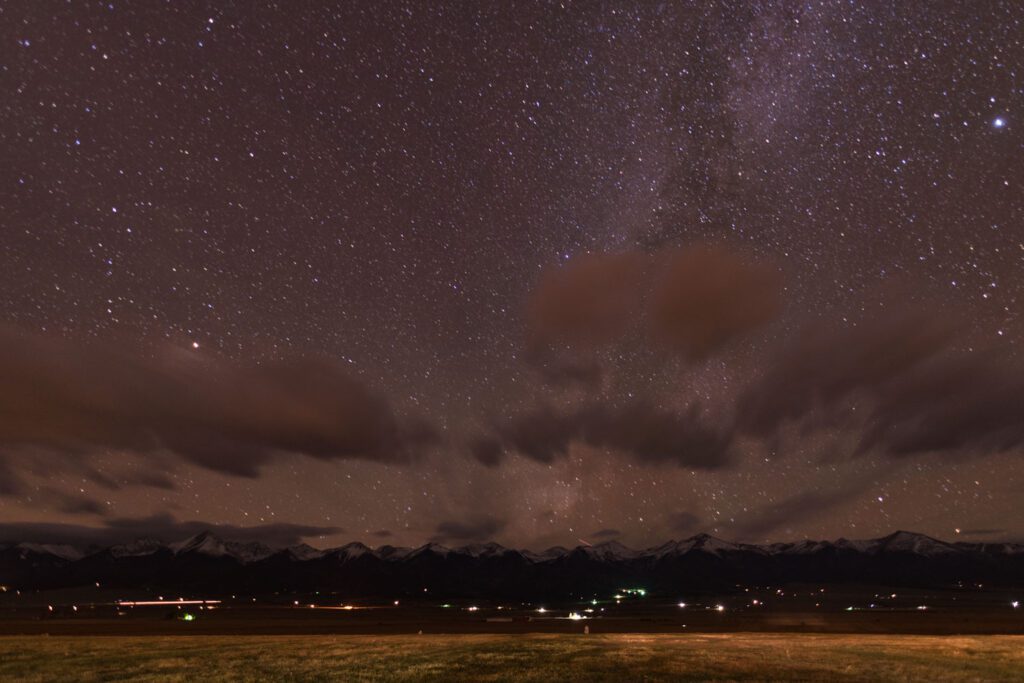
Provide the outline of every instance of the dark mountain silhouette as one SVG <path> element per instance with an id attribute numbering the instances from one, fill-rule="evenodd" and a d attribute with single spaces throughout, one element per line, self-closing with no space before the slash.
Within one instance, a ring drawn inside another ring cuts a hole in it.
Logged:
<path id="1" fill-rule="evenodd" d="M 374 549 L 357 542 L 321 551 L 304 544 L 275 550 L 260 543 L 225 541 L 206 531 L 181 543 L 165 544 L 151 538 L 105 548 L 83 548 L 25 543 L 0 545 L 0 583 L 27 589 L 84 586 L 99 582 L 108 587 L 194 590 L 222 593 L 250 593 L 327 591 L 349 596 L 390 596 L 511 598 L 587 596 L 635 585 L 666 593 L 727 591 L 742 586 L 811 582 L 830 583 L 851 582 L 930 587 L 983 582 L 987 585 L 1024 586 L 1024 545 L 1008 543 L 949 543 L 919 534 L 900 531 L 885 537 L 863 541 L 806 541 L 760 545 L 732 543 L 703 534 L 638 551 L 614 541 L 569 549 L 557 547 L 540 553 L 511 549 L 492 543 L 450 548 L 434 543 L 415 548 L 384 546 Z"/>

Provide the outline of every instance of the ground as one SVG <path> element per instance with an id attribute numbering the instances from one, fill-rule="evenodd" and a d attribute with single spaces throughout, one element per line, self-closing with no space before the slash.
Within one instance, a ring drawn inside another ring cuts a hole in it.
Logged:
<path id="1" fill-rule="evenodd" d="M 861 681 L 912 680 L 1020 680 L 1024 667 L 1024 636 L 942 636 L 737 633 L 729 634 L 618 634 L 590 635 L 579 634 L 483 635 L 287 636 L 22 636 L 0 637 L 0 681 L 219 681 L 530 680 L 856 680 Z"/>

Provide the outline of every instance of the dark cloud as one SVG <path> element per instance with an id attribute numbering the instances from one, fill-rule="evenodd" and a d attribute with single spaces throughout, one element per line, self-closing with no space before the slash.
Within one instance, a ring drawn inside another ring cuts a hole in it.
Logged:
<path id="1" fill-rule="evenodd" d="M 545 354 L 536 350 L 565 345 L 582 348 L 619 341 L 629 330 L 647 324 L 650 338 L 674 352 L 693 360 L 704 358 L 734 339 L 775 319 L 781 307 L 782 276 L 777 269 L 749 260 L 723 247 L 694 246 L 684 249 L 647 254 L 636 252 L 585 255 L 545 273 L 530 297 L 526 316 L 534 360 L 546 360 Z M 594 379 L 598 369 L 586 365 L 554 364 L 553 378 Z"/>
<path id="2" fill-rule="evenodd" d="M 807 330 L 769 365 L 770 369 L 739 396 L 735 421 L 739 432 L 768 438 L 787 422 L 819 421 L 861 431 L 858 449 L 900 457 L 933 452 L 967 457 L 1007 451 L 1024 446 L 1024 368 L 991 348 L 976 347 L 971 351 L 959 351 L 961 328 L 950 317 L 918 312 L 870 320 L 838 331 Z"/>
<path id="3" fill-rule="evenodd" d="M 62 457 L 59 464 L 72 471 L 77 471 L 81 473 L 84 478 L 109 491 L 116 491 L 122 489 L 122 482 L 115 478 L 91 466 L 87 463 L 73 456 L 71 457 Z M 67 454 L 59 454 L 64 456 Z"/>
<path id="4" fill-rule="evenodd" d="M 43 487 L 31 496 L 33 502 L 66 514 L 79 515 L 106 515 L 108 511 L 107 507 L 98 500 L 83 493 L 62 491 L 51 487 Z"/>
<path id="5" fill-rule="evenodd" d="M 488 516 L 484 516 L 474 520 L 462 521 L 444 521 L 438 524 L 433 541 L 437 542 L 452 541 L 460 542 L 471 541 L 482 541 L 491 540 L 506 527 L 508 521 Z"/>
<path id="6" fill-rule="evenodd" d="M 668 527 L 673 532 L 686 534 L 698 531 L 701 525 L 701 521 L 699 517 L 691 512 L 681 511 L 669 515 L 667 519 Z"/>
<path id="7" fill-rule="evenodd" d="M 0 458 L 0 496 L 9 495 L 19 495 L 25 492 L 25 485 L 23 480 L 14 470 L 8 462 Z"/>
<path id="8" fill-rule="evenodd" d="M 125 487 L 138 485 L 170 490 L 175 489 L 175 481 L 161 469 L 174 469 L 175 459 L 157 454 L 147 454 L 141 462 L 126 468 L 108 465 L 102 469 L 86 458 L 82 458 L 80 452 L 66 452 L 30 447 L 12 448 L 10 452 L 0 454 L 0 478 L 7 486 L 0 484 L 0 496 L 17 494 L 28 490 L 23 479 L 25 475 L 47 480 L 56 472 L 63 473 L 70 477 L 79 477 L 109 491 L 118 491 Z"/>
<path id="9" fill-rule="evenodd" d="M 780 501 L 766 505 L 753 511 L 748 518 L 732 526 L 733 532 L 737 539 L 766 540 L 769 533 L 792 526 L 805 526 L 807 520 L 821 516 L 833 509 L 854 500 L 865 493 L 881 476 L 877 473 L 846 479 L 841 487 L 830 489 L 817 489 L 802 492 Z"/>
<path id="10" fill-rule="evenodd" d="M 248 527 L 192 521 L 177 521 L 169 515 L 154 515 L 141 518 L 117 518 L 105 520 L 103 526 L 97 527 L 72 524 L 32 522 L 0 522 L 0 542 L 7 543 L 28 542 L 102 546 L 124 543 L 143 537 L 154 538 L 169 543 L 181 541 L 204 531 L 210 531 L 224 540 L 245 541 L 258 541 L 274 546 L 296 545 L 306 538 L 342 533 L 343 528 L 330 526 L 316 526 L 282 523 L 268 524 Z"/>
<path id="11" fill-rule="evenodd" d="M 85 478 L 109 490 L 114 491 L 133 486 L 146 486 L 166 490 L 173 490 L 177 487 L 174 479 L 162 470 L 173 470 L 175 463 L 169 458 L 164 458 L 158 463 L 153 463 L 154 455 L 147 455 L 145 463 L 148 467 L 136 467 L 117 471 L 112 474 L 106 473 L 75 457 L 65 457 L 61 464 L 80 471 Z"/>
<path id="12" fill-rule="evenodd" d="M 972 456 L 1009 451 L 1024 446 L 1024 371 L 1007 359 L 980 350 L 971 355 L 937 358 L 913 368 L 893 381 L 879 388 L 860 446 L 861 451 L 878 450 L 896 456 L 906 456 L 923 453 L 945 453 L 958 456 Z"/>
<path id="13" fill-rule="evenodd" d="M 831 410 L 863 391 L 876 391 L 886 383 L 945 348 L 952 338 L 956 328 L 949 323 L 924 314 L 908 314 L 869 321 L 840 329 L 817 327 L 805 329 L 768 363 L 769 370 L 740 395 L 737 408 L 737 427 L 743 433 L 768 436 L 786 422 L 800 420 L 816 410 Z"/>
<path id="14" fill-rule="evenodd" d="M 706 357 L 734 339 L 771 322 L 780 312 L 783 279 L 779 270 L 750 260 L 721 247 L 692 247 L 688 249 L 665 253 L 663 263 L 655 278 L 649 305 L 651 331 L 654 338 L 685 357 L 695 360 Z"/>
<path id="15" fill-rule="evenodd" d="M 639 462 L 650 464 L 669 464 L 702 469 L 717 469 L 730 463 L 730 438 L 704 423 L 696 407 L 682 414 L 662 409 L 646 401 L 633 401 L 620 407 L 597 403 L 562 412 L 554 408 L 544 408 L 520 415 L 495 428 L 494 442 L 537 461 L 548 463 L 567 456 L 571 443 L 577 442 L 621 452 Z"/>
<path id="16" fill-rule="evenodd" d="M 47 481 L 55 471 L 72 476 L 78 476 L 108 491 L 118 491 L 129 486 L 147 486 L 164 490 L 175 490 L 175 481 L 167 474 L 156 469 L 150 471 L 142 467 L 134 467 L 109 474 L 95 467 L 77 454 L 30 449 L 0 456 L 0 496 L 22 495 L 32 490 L 26 483 L 22 475 L 30 475 Z M 165 458 L 157 466 L 170 468 L 174 465 Z M 161 458 L 146 456 L 146 464 L 153 466 L 152 460 Z"/>
<path id="17" fill-rule="evenodd" d="M 531 295 L 527 305 L 526 318 L 531 345 L 568 344 L 575 346 L 586 346 L 611 342 L 618 338 L 636 317 L 643 293 L 644 274 L 649 262 L 649 256 L 636 252 L 586 254 L 573 259 L 564 266 L 546 270 Z"/>
<path id="18" fill-rule="evenodd" d="M 319 459 L 354 458 L 391 462 L 409 462 L 418 448 L 437 438 L 429 426 L 400 420 L 385 402 L 327 360 L 299 360 L 244 367 L 180 352 L 149 359 L 115 354 L 100 348 L 73 345 L 65 341 L 22 334 L 8 327 L 0 329 L 0 445 L 39 447 L 74 453 L 110 448 L 136 452 L 168 451 L 186 460 L 220 472 L 251 477 L 278 453 L 298 453 Z"/>
<path id="19" fill-rule="evenodd" d="M 471 442 L 469 447 L 472 457 L 486 466 L 491 467 L 495 467 L 500 464 L 504 456 L 504 447 L 499 439 L 491 437 L 480 437 L 475 439 Z"/>
<path id="20" fill-rule="evenodd" d="M 738 539 L 764 539 L 767 534 L 796 523 L 804 523 L 807 519 L 824 512 L 840 502 L 834 492 L 807 491 L 755 510 L 748 519 L 735 525 L 733 533 Z M 840 497 L 846 499 L 845 495 Z"/>
<path id="21" fill-rule="evenodd" d="M 134 473 L 121 475 L 121 481 L 123 485 L 139 485 L 166 490 L 172 490 L 176 489 L 176 483 L 172 478 L 160 472 L 147 472 L 142 471 Z"/>
<path id="22" fill-rule="evenodd" d="M 596 540 L 601 539 L 615 538 L 621 535 L 621 531 L 617 529 L 607 528 L 593 532 L 590 537 Z"/>
<path id="23" fill-rule="evenodd" d="M 371 536 L 378 538 L 389 538 L 393 536 L 393 534 L 391 531 L 384 529 L 371 532 Z"/>

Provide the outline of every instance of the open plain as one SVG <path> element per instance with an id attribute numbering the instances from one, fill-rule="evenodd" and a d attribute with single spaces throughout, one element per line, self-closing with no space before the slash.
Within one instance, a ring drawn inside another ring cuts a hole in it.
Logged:
<path id="1" fill-rule="evenodd" d="M 946 636 L 746 633 L 673 635 L 663 634 L 619 634 L 587 635 L 580 634 L 320 636 L 264 636 L 58 637 L 40 636 L 0 637 L 0 679 L 15 681 L 165 681 L 224 680 L 242 681 L 507 680 L 544 681 L 559 680 L 834 680 L 887 681 L 891 680 L 974 681 L 1019 680 L 1024 667 L 1024 636 Z"/>

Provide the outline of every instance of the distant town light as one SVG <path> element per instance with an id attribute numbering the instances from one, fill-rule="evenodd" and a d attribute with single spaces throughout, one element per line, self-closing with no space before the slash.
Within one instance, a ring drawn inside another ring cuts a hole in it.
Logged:
<path id="1" fill-rule="evenodd" d="M 131 607 L 142 606 L 156 606 L 166 604 L 162 598 L 157 601 L 133 601 L 119 600 L 115 602 L 119 606 L 127 606 Z M 182 599 L 176 604 L 193 605 L 216 605 L 222 602 L 219 600 L 186 600 Z"/>

